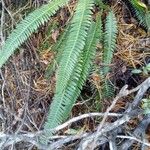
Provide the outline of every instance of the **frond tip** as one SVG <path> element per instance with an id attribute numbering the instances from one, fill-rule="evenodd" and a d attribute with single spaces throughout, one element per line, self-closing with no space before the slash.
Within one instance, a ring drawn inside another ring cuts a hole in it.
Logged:
<path id="1" fill-rule="evenodd" d="M 16 26 L 16 29 L 14 29 L 7 39 L 5 43 L 0 51 L 0 69 L 3 65 L 14 52 L 15 50 L 29 38 L 32 33 L 36 31 L 39 26 L 43 24 L 47 21 L 48 21 L 50 17 L 54 15 L 59 8 L 66 4 L 69 0 L 53 0 L 53 1 L 37 9 L 31 13 Z"/>

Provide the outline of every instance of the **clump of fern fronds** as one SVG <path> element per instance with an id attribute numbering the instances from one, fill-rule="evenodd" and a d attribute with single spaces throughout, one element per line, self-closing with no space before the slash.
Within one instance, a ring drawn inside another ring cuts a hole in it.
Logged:
<path id="1" fill-rule="evenodd" d="M 56 91 L 50 110 L 47 121 L 45 125 L 45 129 L 51 129 L 55 127 L 64 121 L 68 117 L 71 110 L 80 93 L 82 87 L 87 77 L 95 51 L 96 47 L 100 34 L 99 29 L 100 31 L 100 21 L 97 21 L 95 24 L 92 20 L 92 12 L 91 10 L 93 6 L 93 1 L 89 0 L 79 0 L 78 4 L 77 5 L 76 11 L 71 22 L 71 28 L 69 32 L 68 39 L 68 41 L 66 41 L 66 46 L 64 47 L 64 51 L 62 55 L 58 72 L 58 76 L 56 86 Z M 46 137 L 52 134 L 50 134 L 50 133 L 46 133 Z"/>

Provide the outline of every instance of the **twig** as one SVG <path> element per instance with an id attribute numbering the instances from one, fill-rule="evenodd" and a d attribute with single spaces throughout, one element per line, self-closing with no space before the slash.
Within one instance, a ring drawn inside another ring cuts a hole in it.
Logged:
<path id="1" fill-rule="evenodd" d="M 136 141 L 145 145 L 149 147 L 150 147 L 150 143 L 149 143 L 142 141 L 139 139 L 135 137 L 130 136 L 118 135 L 117 138 L 127 139 Z"/>
<path id="2" fill-rule="evenodd" d="M 96 113 L 90 113 L 81 115 L 73 118 L 66 122 L 61 125 L 60 125 L 57 127 L 51 130 L 58 132 L 56 131 L 58 131 L 68 126 L 73 123 L 83 119 L 86 118 L 90 117 L 94 117 L 99 116 L 100 117 L 104 116 L 104 113 L 98 113 L 94 112 Z M 108 112 L 108 116 L 115 117 L 121 117 L 122 115 L 123 114 L 109 113 Z"/>
<path id="3" fill-rule="evenodd" d="M 13 135 L 8 134 L 0 133 L 0 140 L 1 138 L 0 148 L 3 148 L 8 146 L 22 141 L 31 143 L 36 146 L 37 146 L 37 148 L 45 150 L 49 149 L 53 150 L 54 149 L 59 148 L 65 144 L 67 144 L 69 142 L 79 139 L 87 139 L 87 136 L 89 139 L 93 139 L 97 132 L 90 134 L 92 133 L 86 133 L 69 136 L 54 136 L 50 137 L 50 140 L 56 140 L 58 141 L 54 141 L 48 145 L 43 145 L 38 142 L 38 137 L 42 134 L 40 133 L 44 133 L 46 131 L 41 131 L 39 132 L 23 134 L 11 134 Z M 128 116 L 128 118 L 126 114 L 125 116 L 120 119 L 114 122 L 115 123 L 108 124 L 105 128 L 103 132 L 105 133 L 113 130 L 120 125 L 121 125 L 129 120 L 129 119 L 134 116 L 129 114 Z M 101 136 L 99 141 L 98 144 L 103 144 L 107 142 L 108 138 L 104 137 L 106 136 Z M 61 129 L 65 127 L 60 125 L 59 129 Z M 138 113 L 139 113 L 138 109 L 137 112 Z M 89 142 L 88 139 L 87 142 Z M 135 114 L 134 112 L 133 114 Z"/>
<path id="4" fill-rule="evenodd" d="M 1 42 L 1 46 L 2 46 L 5 40 L 3 33 L 4 22 L 5 18 L 4 13 L 5 9 L 4 8 L 4 2 L 5 1 L 1 0 L 2 7 L 1 16 L 1 21 L 0 34 Z"/>
<path id="5" fill-rule="evenodd" d="M 139 88 L 137 95 L 136 95 L 132 104 L 132 109 L 135 109 L 143 97 L 143 96 L 150 87 L 150 77 L 146 79 L 142 84 L 138 86 Z"/>
<path id="6" fill-rule="evenodd" d="M 3 82 L 1 88 L 2 101 L 3 103 L 4 108 L 6 108 L 5 99 L 4 93 L 5 85 L 6 81 L 5 83 L 5 78 L 4 78 L 1 68 L 0 70 L 0 74 Z"/>
<path id="7" fill-rule="evenodd" d="M 100 135 L 99 133 L 103 126 L 107 118 L 108 114 L 112 109 L 120 98 L 121 98 L 137 91 L 138 91 L 137 96 L 136 94 L 135 100 L 133 104 L 134 109 L 142 98 L 144 94 L 150 86 L 150 78 L 149 78 L 146 80 L 141 84 L 137 87 L 131 90 L 127 90 L 128 86 L 126 85 L 121 89 L 119 93 L 114 99 L 110 107 L 107 108 L 109 109 L 107 109 L 103 118 L 98 128 L 96 136 L 94 138 L 94 142 L 93 144 L 95 145 L 94 143 L 96 143 L 96 141 Z"/>
<path id="8" fill-rule="evenodd" d="M 89 144 L 90 146 L 89 150 L 91 150 L 93 147 L 93 141 L 94 143 L 93 138 L 94 140 L 95 136 L 98 136 L 98 140 L 96 140 L 95 147 L 97 147 L 99 145 L 101 138 L 102 137 L 107 133 L 114 130 L 115 129 L 127 122 L 134 117 L 137 116 L 142 113 L 138 108 L 137 110 L 133 110 L 129 113 L 128 114 L 124 114 L 122 118 L 119 119 L 112 123 L 109 123 L 102 128 L 100 132 L 97 132 L 97 131 L 81 141 L 80 145 L 78 149 L 79 150 L 88 150 Z"/>
<path id="9" fill-rule="evenodd" d="M 0 148 L 3 147 L 9 146 L 10 145 L 14 143 L 17 143 L 21 141 L 26 141 L 31 143 L 35 145 L 39 148 L 44 147 L 44 146 L 39 144 L 38 140 L 37 140 L 39 136 L 45 132 L 47 132 L 47 129 L 46 131 L 42 130 L 44 131 L 39 131 L 34 133 L 20 134 L 10 134 L 12 135 L 8 134 L 0 133 L 0 137 L 1 141 L 0 144 Z M 97 116 L 101 117 L 105 114 L 103 113 L 87 113 L 89 114 L 84 114 L 71 119 L 63 124 L 51 130 L 58 131 L 68 126 L 73 123 L 83 119 L 85 118 L 92 117 L 99 117 Z M 67 137 L 66 140 L 64 140 L 65 136 L 60 136 L 62 137 L 58 136 L 57 138 L 63 138 L 63 141 L 58 141 L 55 143 L 54 143 L 50 146 L 48 146 L 49 147 L 53 148 L 54 147 L 61 145 L 62 145 L 61 143 L 63 143 L 63 144 L 66 143 L 73 140 L 78 139 L 85 136 L 85 134 L 81 135 L 83 136 L 79 135 L 75 135 L 71 137 Z M 107 115 L 114 117 L 118 117 L 122 116 L 122 114 L 110 113 Z M 56 139 L 56 136 L 53 136 L 49 138 L 52 140 Z M 46 148 L 48 147 L 46 145 L 45 149 L 48 149 Z M 59 142 L 61 144 L 58 145 Z"/>
<path id="10" fill-rule="evenodd" d="M 132 134 L 133 135 L 135 136 L 133 137 L 140 137 L 141 134 L 144 133 L 147 128 L 148 124 L 149 126 L 150 120 L 150 115 L 146 115 L 148 116 L 145 116 L 143 120 L 142 120 L 138 126 L 134 131 Z M 132 140 L 125 140 L 127 141 L 123 142 L 119 149 L 120 150 L 126 150 L 132 145 L 134 141 Z"/>
<path id="11" fill-rule="evenodd" d="M 5 4 L 3 0 L 1 0 L 3 7 L 9 15 L 11 19 L 12 23 L 12 28 L 13 30 L 14 23 L 14 19 L 10 11 L 9 12 L 9 8 L 8 10 L 6 6 L 5 5 Z"/>
<path id="12" fill-rule="evenodd" d="M 115 142 L 111 140 L 109 142 L 109 146 L 110 150 L 117 150 L 117 147 Z"/>
<path id="13" fill-rule="evenodd" d="M 103 126 L 107 118 L 108 114 L 115 105 L 118 100 L 123 97 L 135 92 L 139 90 L 141 92 L 138 92 L 134 100 L 134 105 L 131 105 L 135 108 L 141 99 L 144 94 L 148 89 L 150 86 L 150 77 L 148 78 L 141 84 L 135 88 L 131 90 L 127 90 L 127 85 L 124 86 L 119 93 L 114 99 L 111 105 L 106 111 L 104 116 L 99 126 L 98 127 L 97 133 L 93 136 L 93 141 L 89 140 L 89 142 L 93 144 L 92 145 L 91 149 L 93 149 L 98 145 L 96 144 L 99 137 L 102 136 L 103 133 L 108 132 L 105 125 L 105 127 L 103 127 Z M 132 117 L 128 115 L 124 115 L 122 118 L 124 119 L 122 120 L 117 120 L 115 123 L 119 122 L 118 123 L 117 127 L 118 125 L 119 127 L 119 123 L 121 123 L 120 125 L 130 120 Z M 129 108 L 130 111 L 133 109 Z M 143 87 L 144 89 L 142 92 Z M 89 143 L 85 142 L 88 144 L 89 144 Z M 115 124 L 114 126 L 116 126 Z"/>

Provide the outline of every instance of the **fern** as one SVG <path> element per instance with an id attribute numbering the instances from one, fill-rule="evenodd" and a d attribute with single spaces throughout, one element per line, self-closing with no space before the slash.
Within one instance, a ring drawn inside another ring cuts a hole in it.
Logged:
<path id="1" fill-rule="evenodd" d="M 91 16 L 92 12 L 91 10 L 93 6 L 93 0 L 79 0 L 76 11 L 71 23 L 71 27 L 70 32 L 68 36 L 68 40 L 65 47 L 64 48 L 65 50 L 62 56 L 61 62 L 60 63 L 60 67 L 58 72 L 58 76 L 56 86 L 56 93 L 62 93 L 65 88 L 66 88 L 68 81 L 71 76 L 73 69 L 77 63 L 78 57 L 84 47 L 85 43 L 85 39 L 87 35 L 87 31 L 91 23 Z"/>
<path id="2" fill-rule="evenodd" d="M 16 26 L 16 29 L 11 33 L 0 51 L 0 69 L 2 66 L 14 52 L 17 48 L 29 38 L 32 33 L 36 31 L 39 26 L 43 24 L 47 21 L 48 21 L 51 16 L 55 14 L 57 10 L 68 2 L 70 0 L 52 0 L 54 1 L 50 2 L 47 4 L 36 10 L 30 14 Z"/>
<path id="3" fill-rule="evenodd" d="M 87 32 L 90 26 L 92 18 L 92 8 L 94 3 L 93 0 L 79 0 L 78 4 L 77 5 L 75 13 L 72 19 L 69 33 L 68 38 L 68 40 L 64 48 L 64 51 L 60 62 L 59 69 L 57 74 L 56 91 L 53 102 L 52 103 L 48 117 L 48 123 L 46 123 L 45 128 L 53 128 L 55 127 L 63 121 L 65 117 L 62 116 L 66 114 L 64 113 L 68 113 L 66 107 L 66 103 L 64 98 L 66 89 L 70 80 L 72 76 L 73 78 L 73 71 L 76 65 L 85 45 L 85 41 L 87 36 Z"/>
<path id="4" fill-rule="evenodd" d="M 63 93 L 56 93 L 54 100 L 52 103 L 50 111 L 47 122 L 45 125 L 45 129 L 51 129 L 57 126 L 58 125 L 67 118 L 75 102 L 79 95 L 83 85 L 88 75 L 92 60 L 93 59 L 95 54 L 96 46 L 99 40 L 101 27 L 101 23 L 100 18 L 98 18 L 96 23 L 93 22 L 90 27 L 84 49 L 78 58 L 78 62 L 73 71 L 72 75 L 69 80 L 66 87 L 63 91 Z M 51 134 L 46 132 L 47 136 Z"/>
<path id="5" fill-rule="evenodd" d="M 147 30 L 146 17 L 145 19 L 146 10 L 145 9 L 147 8 L 140 6 L 142 5 L 139 5 L 137 0 L 131 0 L 131 4 L 133 5 L 135 12 L 135 14 L 137 18 L 140 22 L 141 26 L 142 24 Z"/>
<path id="6" fill-rule="evenodd" d="M 102 89 L 102 97 L 105 98 L 112 98 L 114 95 L 114 88 L 111 82 L 109 82 L 111 81 L 105 78 L 103 78 Z"/>
<path id="7" fill-rule="evenodd" d="M 147 21 L 148 15 L 150 18 L 150 12 L 149 14 L 148 8 L 144 3 L 139 1 L 140 0 L 129 0 L 131 1 L 127 0 L 124 0 L 124 1 L 129 7 L 133 16 L 135 16 L 135 18 L 140 22 L 138 23 L 146 29 L 146 30 L 150 30 L 150 25 Z"/>
<path id="8" fill-rule="evenodd" d="M 52 129 L 59 125 L 65 120 L 66 120 L 70 113 L 72 108 L 81 92 L 81 90 L 88 76 L 95 53 L 97 44 L 101 38 L 102 33 L 101 30 L 102 25 L 100 16 L 96 17 L 96 22 L 92 21 L 92 11 L 94 4 L 99 6 L 100 10 L 104 10 L 107 6 L 100 0 L 78 0 L 75 12 L 70 24 L 58 42 L 53 48 L 58 52 L 57 54 L 56 61 L 58 62 L 59 66 L 57 74 L 56 89 L 52 104 L 51 104 L 46 123 L 45 122 L 44 128 L 46 132 L 44 134 L 40 139 L 43 143 L 43 138 L 46 144 L 49 138 L 54 132 Z M 0 68 L 21 44 L 25 42 L 30 36 L 34 32 L 38 29 L 38 27 L 48 21 L 50 17 L 54 15 L 59 8 L 63 6 L 69 2 L 69 0 L 54 0 L 36 10 L 30 14 L 16 26 L 16 29 L 12 32 L 8 38 L 0 51 Z M 110 11 L 106 19 L 105 30 L 103 39 L 104 41 L 104 47 L 102 63 L 105 65 L 101 69 L 101 74 L 103 81 L 103 95 L 106 97 L 110 97 L 113 93 L 113 89 L 109 81 L 106 77 L 111 70 L 110 65 L 112 62 L 113 54 L 116 46 L 117 30 L 117 22 L 113 11 Z M 133 8 L 136 15 L 143 25 L 150 29 L 150 19 L 148 11 L 143 6 L 139 6 L 138 0 L 131 0 L 129 1 Z"/>
<path id="9" fill-rule="evenodd" d="M 109 66 L 111 63 L 113 56 L 114 50 L 116 46 L 117 29 L 117 22 L 114 14 L 113 11 L 110 11 L 106 19 L 105 31 L 104 36 L 104 47 L 103 58 L 103 62 L 105 66 L 103 68 L 103 74 L 106 75 L 107 75 L 107 74 L 110 70 L 110 66 Z"/>
<path id="10" fill-rule="evenodd" d="M 145 15 L 146 21 L 148 32 L 150 32 L 150 11 L 148 11 Z"/>
<path id="11" fill-rule="evenodd" d="M 91 0 L 79 0 L 78 4 L 77 5 L 76 11 L 71 23 L 71 28 L 68 36 L 68 40 L 65 47 L 64 48 L 65 50 L 62 56 L 59 68 L 58 74 L 58 78 L 56 84 L 56 93 L 51 108 L 55 108 L 55 111 L 52 112 L 52 114 L 50 110 L 50 116 L 52 116 L 53 120 L 50 124 L 51 129 L 52 128 L 58 125 L 59 122 L 60 124 L 60 116 L 62 115 L 64 115 L 60 112 L 64 109 L 60 106 L 63 105 L 64 100 L 62 97 L 64 96 L 65 92 L 68 82 L 71 77 L 73 71 L 78 61 L 78 59 L 83 49 L 85 44 L 85 40 L 87 35 L 87 31 L 91 23 L 91 16 L 92 12 L 91 10 L 93 6 L 93 1 Z M 50 118 L 47 120 L 51 120 L 51 117 L 47 117 Z M 53 106 L 54 104 L 55 106 L 55 107 Z"/>
<path id="12" fill-rule="evenodd" d="M 102 62 L 104 65 L 101 72 L 102 72 L 101 75 L 104 80 L 103 85 L 103 95 L 105 95 L 105 97 L 111 97 L 113 93 L 113 90 L 111 85 L 109 81 L 106 79 L 105 78 L 109 72 L 110 70 L 110 65 L 112 61 L 114 50 L 116 46 L 117 29 L 117 22 L 114 14 L 113 11 L 110 11 L 106 19 L 105 31 L 104 36 L 104 43 L 103 60 Z"/>

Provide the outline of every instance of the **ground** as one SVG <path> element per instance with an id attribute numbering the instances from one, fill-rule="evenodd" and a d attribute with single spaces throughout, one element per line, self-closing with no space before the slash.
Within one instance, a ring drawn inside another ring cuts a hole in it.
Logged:
<path id="1" fill-rule="evenodd" d="M 97 136 L 97 129 L 102 129 L 99 125 L 101 121 L 106 121 L 104 129 L 109 131 L 100 133 L 105 135 L 99 137 L 105 144 L 96 148 L 102 150 L 106 150 L 113 146 L 118 146 L 120 150 L 129 148 L 135 150 L 145 149 L 150 149 L 149 139 L 150 135 L 149 127 L 150 119 L 150 115 L 144 115 L 141 113 L 143 104 L 142 102 L 142 98 L 149 98 L 149 90 L 150 83 L 149 74 L 142 73 L 134 74 L 131 72 L 136 68 L 140 69 L 147 64 L 150 63 L 150 37 L 143 27 L 139 26 L 137 20 L 132 16 L 128 7 L 120 1 L 115 1 L 111 3 L 111 8 L 115 11 L 118 23 L 118 31 L 117 46 L 111 67 L 112 71 L 108 76 L 114 85 L 116 98 L 100 100 L 99 98 L 99 94 L 101 87 L 101 79 L 98 75 L 96 70 L 92 72 L 82 91 L 82 93 L 74 107 L 70 116 L 70 119 L 90 112 L 98 112 L 105 113 L 103 118 L 97 117 L 86 117 L 70 124 L 57 133 L 60 135 L 68 136 L 74 140 L 69 140 L 64 144 L 58 137 L 52 145 L 54 150 L 60 143 L 61 149 L 77 149 L 78 145 L 83 146 L 84 140 L 91 136 Z M 35 33 L 26 43 L 19 48 L 7 63 L 0 71 L 0 100 L 1 98 L 0 105 L 0 145 L 1 149 L 37 149 L 30 140 L 34 140 L 28 137 L 29 133 L 33 133 L 38 132 L 43 129 L 43 125 L 45 120 L 54 94 L 56 78 L 53 72 L 50 77 L 45 76 L 46 69 L 51 61 L 52 62 L 55 57 L 55 53 L 51 47 L 57 42 L 59 36 L 70 18 L 70 14 L 74 11 L 75 1 L 71 1 L 70 5 L 60 10 L 50 21 L 40 28 L 39 32 Z M 44 1 L 30 1 L 15 5 L 15 1 L 6 0 L 6 7 L 11 14 L 11 15 L 6 11 L 6 18 L 4 28 L 5 33 L 4 38 L 8 35 L 11 30 L 12 24 L 14 25 L 21 20 L 21 18 L 40 5 L 46 2 Z M 17 134 L 26 134 L 28 135 L 24 138 L 29 140 L 23 142 L 19 141 L 17 144 L 7 136 L 7 138 L 11 141 L 2 143 L 4 137 L 3 133 L 10 135 Z M 96 57 L 94 63 L 97 68 L 98 69 L 101 64 L 101 57 L 102 53 L 101 49 L 101 45 L 98 45 Z M 104 117 L 111 112 L 119 115 L 117 117 L 110 116 L 106 118 Z M 125 114 L 122 123 L 119 117 L 121 113 Z M 128 140 L 127 136 L 138 138 L 133 140 Z M 128 90 L 123 86 L 128 84 Z M 114 123 L 119 123 L 116 127 Z M 107 109 L 112 106 L 111 110 Z M 10 20 L 14 17 L 14 21 Z M 111 125 L 113 129 L 109 129 Z M 113 141 L 113 136 L 116 141 Z M 105 20 L 105 13 L 103 17 Z M 143 139 L 147 141 L 142 142 Z M 140 144 L 145 142 L 147 144 Z M 88 144 L 89 148 L 90 150 L 90 144 Z"/>

